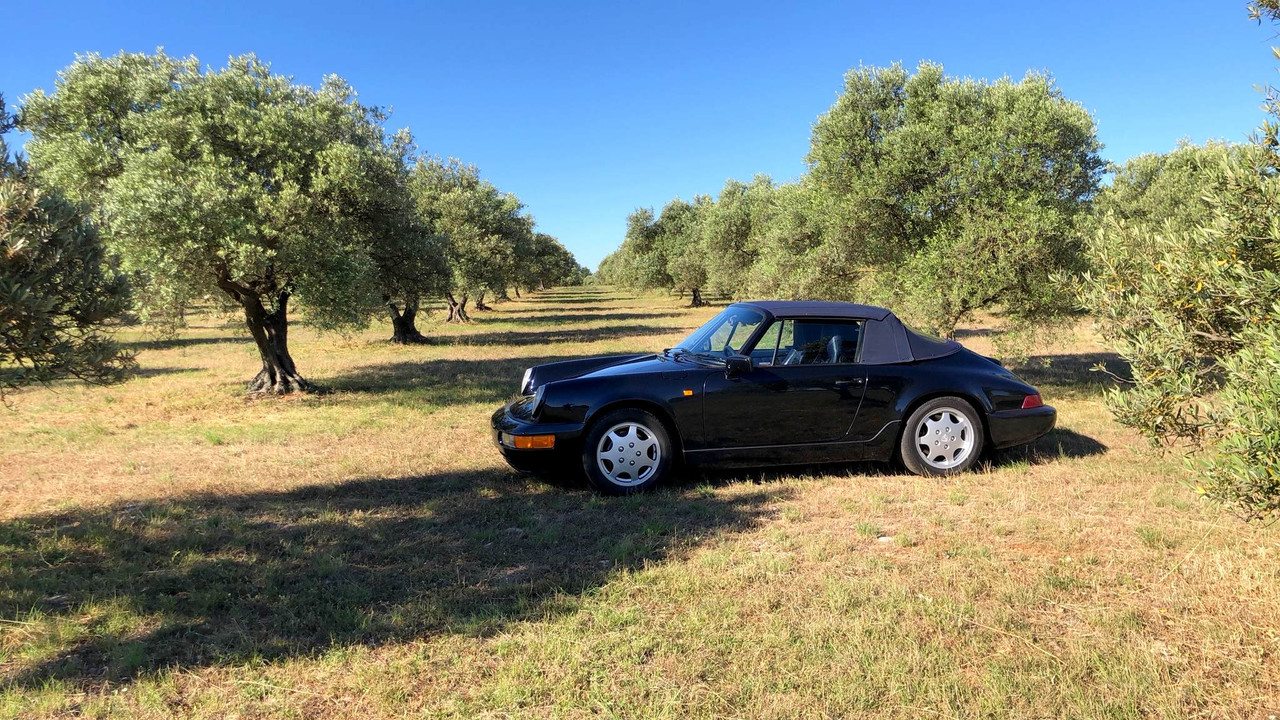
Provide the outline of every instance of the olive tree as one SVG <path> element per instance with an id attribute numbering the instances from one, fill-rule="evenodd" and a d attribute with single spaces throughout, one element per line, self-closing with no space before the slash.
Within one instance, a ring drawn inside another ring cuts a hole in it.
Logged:
<path id="1" fill-rule="evenodd" d="M 761 230 L 768 215 L 770 202 L 775 187 L 768 175 L 757 175 L 750 184 L 732 180 L 727 181 L 714 204 L 710 205 L 700 219 L 699 228 L 708 286 L 716 294 L 733 298 L 741 298 L 748 287 L 753 265 L 759 256 Z"/>
<path id="2" fill-rule="evenodd" d="M 393 329 L 390 343 L 415 344 L 427 341 L 417 326 L 417 318 L 424 308 L 423 299 L 440 297 L 449 290 L 450 276 L 448 237 L 435 231 L 419 213 L 409 187 L 415 146 L 408 130 L 395 134 L 387 159 L 381 168 L 384 174 L 373 181 L 387 192 L 368 194 L 379 203 L 365 207 L 365 216 L 370 223 L 375 223 L 376 240 L 372 245 L 374 260 L 378 269 L 378 283 Z"/>
<path id="3" fill-rule="evenodd" d="M 671 200 L 656 217 L 651 208 L 639 208 L 627 217 L 627 230 L 620 248 L 600 262 L 601 281 L 642 289 L 660 288 L 690 295 L 693 308 L 703 306 L 702 289 L 707 285 L 707 272 L 702 236 L 703 219 L 708 215 L 714 203 L 709 197 L 699 195 L 692 204 L 678 198 Z"/>
<path id="4" fill-rule="evenodd" d="M 183 299 L 219 293 L 241 308 L 263 364 L 249 389 L 279 394 L 308 388 L 291 355 L 288 343 L 289 307 L 296 298 L 306 306 L 308 320 L 323 329 L 359 325 L 382 296 L 387 249 L 380 269 L 377 244 L 385 240 L 389 220 L 378 217 L 379 209 L 396 206 L 396 155 L 383 128 L 384 113 L 358 102 L 351 87 L 333 75 L 316 88 L 297 84 L 252 55 L 232 58 L 224 69 L 202 68 L 195 58 L 176 59 L 159 52 L 151 55 L 122 53 L 113 57 L 83 56 L 61 73 L 53 93 L 35 92 L 25 99 L 21 125 L 32 133 L 29 150 L 33 167 L 54 185 L 95 206 L 110 247 L 145 281 L 139 292 L 143 308 L 156 299 Z"/>
<path id="5" fill-rule="evenodd" d="M 100 383 L 121 379 L 134 362 L 106 333 L 105 324 L 119 316 L 127 306 L 128 295 L 123 276 L 113 270 L 94 226 L 86 219 L 80 207 L 50 189 L 35 186 L 23 161 L 11 158 L 3 135 L 13 128 L 12 120 L 0 95 L 0 399 L 7 392 L 29 384 L 71 378 Z"/>
<path id="6" fill-rule="evenodd" d="M 549 286 L 568 284 L 580 284 L 579 267 L 573 255 L 554 237 L 544 233 L 534 232 L 527 242 L 521 244 L 517 257 L 517 269 L 514 285 L 518 294 L 521 285 L 530 291 L 543 289 Z"/>
<path id="7" fill-rule="evenodd" d="M 522 212 L 524 207 L 515 196 L 501 191 L 480 176 L 477 168 L 454 159 L 418 158 L 410 178 L 410 189 L 421 217 L 432 230 L 447 237 L 452 276 L 444 295 L 449 307 L 448 321 L 463 322 L 470 320 L 467 305 L 471 298 L 482 298 L 487 291 L 500 292 L 512 283 L 517 267 L 517 245 L 526 234 L 532 236 L 532 220 Z"/>
<path id="8" fill-rule="evenodd" d="M 1086 246 L 1093 269 L 1083 277 L 1082 302 L 1096 315 L 1104 339 L 1132 367 L 1132 380 L 1106 395 L 1115 418 L 1158 442 L 1187 445 L 1198 452 L 1199 492 L 1225 504 L 1247 519 L 1280 519 L 1280 157 L 1275 139 L 1278 111 L 1273 90 L 1266 100 L 1272 115 L 1249 146 L 1235 148 L 1213 145 L 1202 148 L 1184 147 L 1167 156 L 1138 158 L 1121 171 L 1117 188 L 1099 199 L 1104 213 Z M 1258 17 L 1278 18 L 1280 6 L 1260 3 L 1253 10 Z"/>
<path id="9" fill-rule="evenodd" d="M 1099 184 L 1102 167 L 1094 122 L 1082 106 L 1066 99 L 1049 76 L 1031 73 L 1018 82 L 1005 78 L 992 82 L 947 77 L 939 64 L 923 63 L 912 75 L 899 66 L 855 69 L 847 75 L 844 92 L 814 126 L 809 157 L 812 179 L 827 212 L 824 240 L 827 256 L 873 267 L 873 279 L 890 298 L 944 334 L 952 334 L 958 322 L 978 309 L 1000 307 L 1013 322 L 1026 323 L 1059 317 L 1073 307 L 1071 292 L 1053 279 L 1054 274 L 1078 270 L 1079 246 L 1077 226 Z"/>

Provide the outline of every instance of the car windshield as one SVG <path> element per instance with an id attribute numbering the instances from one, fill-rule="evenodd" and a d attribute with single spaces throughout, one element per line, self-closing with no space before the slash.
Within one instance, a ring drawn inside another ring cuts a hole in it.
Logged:
<path id="1" fill-rule="evenodd" d="M 676 349 L 704 355 L 727 356 L 740 353 L 746 343 L 764 320 L 764 316 L 759 312 L 745 307 L 731 306 L 714 317 L 676 346 Z"/>

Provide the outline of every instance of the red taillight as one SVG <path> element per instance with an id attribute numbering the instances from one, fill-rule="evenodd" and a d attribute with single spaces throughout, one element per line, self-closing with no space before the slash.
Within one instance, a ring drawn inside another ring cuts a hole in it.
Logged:
<path id="1" fill-rule="evenodd" d="M 1041 396 L 1038 394 L 1030 394 L 1025 397 L 1022 405 L 1022 409 L 1030 409 L 1043 406 L 1043 402 Z"/>

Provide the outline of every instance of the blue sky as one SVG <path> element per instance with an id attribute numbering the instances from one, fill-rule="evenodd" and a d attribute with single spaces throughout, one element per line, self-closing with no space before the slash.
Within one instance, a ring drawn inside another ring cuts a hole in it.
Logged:
<path id="1" fill-rule="evenodd" d="M 411 127 L 424 151 L 474 162 L 499 187 L 519 194 L 544 231 L 556 235 L 591 268 L 619 243 L 628 213 L 637 206 L 660 206 L 672 197 L 717 192 L 728 177 L 747 179 L 761 171 L 783 181 L 802 174 L 811 124 L 835 99 L 845 71 L 858 65 L 938 60 L 950 74 L 990 78 L 1036 70 L 1051 71 L 1066 94 L 1094 113 L 1108 160 L 1172 149 L 1180 138 L 1243 140 L 1262 119 L 1257 85 L 1278 79 L 1269 50 L 1276 32 L 1248 21 L 1244 2 L 894 3 L 420 3 L 361 2 L 151 3 L 8 0 L 0 13 L 0 90 L 11 103 L 36 87 L 52 89 L 57 71 L 83 52 L 166 51 L 221 66 L 229 55 L 253 51 L 300 82 L 315 83 L 328 72 L 350 80 L 366 102 L 391 107 L 393 127 Z"/>

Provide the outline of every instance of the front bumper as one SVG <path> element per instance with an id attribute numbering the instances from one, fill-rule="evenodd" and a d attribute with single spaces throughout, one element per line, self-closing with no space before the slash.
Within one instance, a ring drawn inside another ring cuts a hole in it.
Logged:
<path id="1" fill-rule="evenodd" d="M 1000 449 L 1031 442 L 1050 432 L 1056 426 L 1056 410 L 1051 406 L 1042 406 L 1034 408 L 1009 410 L 994 412 L 987 417 L 988 427 L 993 447 Z"/>
<path id="2" fill-rule="evenodd" d="M 518 470 L 529 472 L 547 472 L 562 468 L 568 463 L 577 462 L 583 428 L 583 424 L 543 423 L 512 410 L 522 400 L 515 400 L 494 411 L 491 420 L 491 438 L 509 465 Z M 532 435 L 553 435 L 555 439 L 554 447 L 543 449 L 520 449 L 513 446 L 512 437 Z"/>

